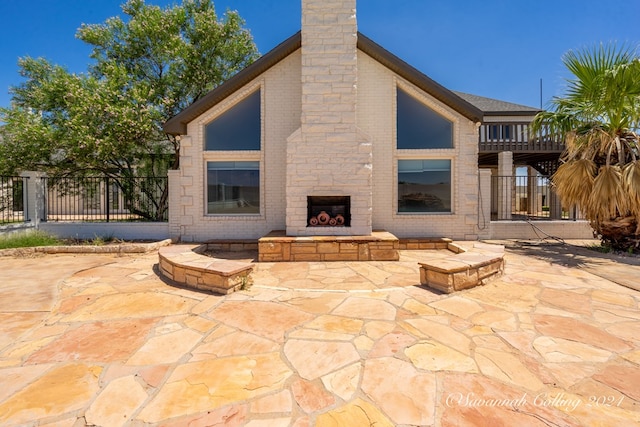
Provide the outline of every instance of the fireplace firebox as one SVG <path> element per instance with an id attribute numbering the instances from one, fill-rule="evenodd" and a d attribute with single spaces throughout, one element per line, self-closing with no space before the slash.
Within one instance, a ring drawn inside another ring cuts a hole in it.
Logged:
<path id="1" fill-rule="evenodd" d="M 308 212 L 307 227 L 351 227 L 350 196 L 307 196 Z"/>

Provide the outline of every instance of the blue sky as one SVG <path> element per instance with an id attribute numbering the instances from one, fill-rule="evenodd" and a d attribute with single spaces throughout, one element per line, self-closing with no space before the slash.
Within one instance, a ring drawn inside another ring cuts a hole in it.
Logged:
<path id="1" fill-rule="evenodd" d="M 543 82 L 542 98 L 545 105 L 552 95 L 561 95 L 566 75 L 560 58 L 566 51 L 611 41 L 636 46 L 640 43 L 640 29 L 633 21 L 640 15 L 640 0 L 504 0 L 359 0 L 357 6 L 359 30 L 377 43 L 447 88 L 536 107 L 540 106 L 540 78 Z M 10 103 L 9 87 L 21 83 L 16 60 L 22 56 L 42 57 L 78 73 L 88 70 L 90 47 L 75 38 L 76 29 L 83 23 L 102 23 L 109 17 L 121 14 L 120 4 L 125 0 L 0 0 L 0 14 L 4 24 L 0 29 L 0 106 L 7 107 Z M 300 29 L 301 0 L 215 0 L 219 16 L 228 9 L 237 10 L 244 19 L 261 53 L 265 53 Z M 173 5 L 177 0 L 147 0 L 147 4 Z"/>

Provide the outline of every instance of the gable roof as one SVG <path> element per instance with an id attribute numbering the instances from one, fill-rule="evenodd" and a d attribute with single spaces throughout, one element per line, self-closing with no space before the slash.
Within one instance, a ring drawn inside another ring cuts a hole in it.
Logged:
<path id="1" fill-rule="evenodd" d="M 226 98 L 294 52 L 301 48 L 301 32 L 299 31 L 250 65 L 170 119 L 164 124 L 163 128 L 166 133 L 174 135 L 187 134 L 187 124 Z M 483 111 L 471 102 L 442 86 L 365 36 L 358 31 L 357 48 L 400 76 L 469 119 L 481 123 L 483 116 Z"/>
<path id="2" fill-rule="evenodd" d="M 534 115 L 543 110 L 541 110 L 536 108 L 513 103 L 466 93 L 456 91 L 452 91 L 457 95 L 478 108 L 486 115 Z"/>

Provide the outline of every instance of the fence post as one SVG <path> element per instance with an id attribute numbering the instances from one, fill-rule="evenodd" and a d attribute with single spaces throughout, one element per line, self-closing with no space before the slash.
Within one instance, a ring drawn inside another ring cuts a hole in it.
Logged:
<path id="1" fill-rule="evenodd" d="M 46 221 L 46 181 L 42 178 L 46 178 L 46 173 L 37 171 L 26 171 L 21 173 L 21 177 L 26 178 L 24 191 L 25 195 L 25 221 L 31 221 L 35 228 L 39 228 L 40 221 Z"/>
<path id="2" fill-rule="evenodd" d="M 110 190 L 109 180 L 108 176 L 105 176 L 105 210 L 106 222 L 109 222 L 110 218 L 110 213 L 109 215 L 110 208 L 110 204 L 109 200 Z"/>

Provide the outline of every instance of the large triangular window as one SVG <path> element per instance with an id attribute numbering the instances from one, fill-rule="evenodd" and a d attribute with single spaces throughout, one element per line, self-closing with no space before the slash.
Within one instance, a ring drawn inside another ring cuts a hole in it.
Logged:
<path id="1" fill-rule="evenodd" d="M 397 91 L 397 149 L 434 149 L 453 148 L 453 123 L 434 111 L 406 92 L 398 88 Z"/>
<path id="2" fill-rule="evenodd" d="M 212 151 L 251 150 L 261 150 L 261 130 L 260 91 L 258 90 L 247 97 L 234 106 L 217 117 L 211 122 L 205 126 L 205 150 Z"/>

